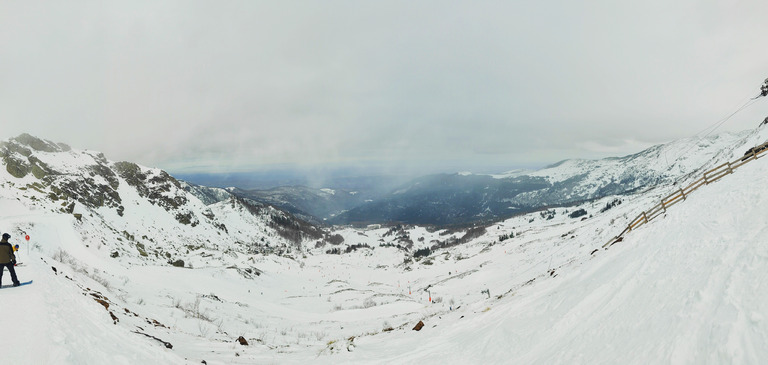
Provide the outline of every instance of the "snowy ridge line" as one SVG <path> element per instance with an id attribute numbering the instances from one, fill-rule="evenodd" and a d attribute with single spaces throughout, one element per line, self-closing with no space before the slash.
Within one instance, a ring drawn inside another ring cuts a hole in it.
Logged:
<path id="1" fill-rule="evenodd" d="M 676 191 L 661 200 L 662 201 L 650 209 L 642 212 L 628 224 L 628 225 L 619 235 L 615 236 L 602 246 L 606 249 L 618 242 L 622 241 L 625 234 L 642 225 L 648 223 L 655 218 L 666 212 L 667 208 L 681 201 L 684 201 L 688 195 L 700 187 L 714 182 L 729 174 L 732 174 L 737 168 L 757 159 L 763 154 L 768 152 L 768 142 L 751 149 L 745 157 L 741 157 L 733 161 L 724 163 L 705 172 L 702 177 L 693 182 L 684 188 L 680 188 Z"/>

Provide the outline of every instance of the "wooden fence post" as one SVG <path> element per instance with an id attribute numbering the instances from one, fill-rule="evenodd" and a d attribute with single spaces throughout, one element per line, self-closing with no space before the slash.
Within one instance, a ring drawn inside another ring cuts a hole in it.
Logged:
<path id="1" fill-rule="evenodd" d="M 704 185 L 709 185 L 710 183 L 718 180 L 726 174 L 734 174 L 734 168 L 731 162 L 727 162 L 719 166 L 704 173 L 702 178 L 690 184 L 685 189 L 690 189 L 689 194 L 701 187 L 700 181 L 704 181 Z M 627 227 L 619 236 L 616 236 L 602 247 L 607 247 L 620 240 L 624 234 L 632 231 L 634 226 L 638 226 L 644 223 L 645 224 L 649 223 L 647 212 L 643 210 L 642 214 L 629 223 Z M 756 147 L 752 152 L 751 156 L 745 160 L 743 156 L 740 158 L 742 162 L 737 161 L 736 168 L 759 157 Z M 687 200 L 687 196 L 683 187 L 679 187 L 678 190 L 683 200 Z M 667 208 L 665 198 L 662 198 L 660 205 L 666 214 Z M 760 153 L 768 152 L 762 150 L 768 150 L 768 142 L 760 146 L 762 149 Z M 654 218 L 658 216 L 658 212 L 655 205 L 651 210 Z M 715 173 L 715 178 L 712 182 L 708 178 L 708 173 Z M 724 174 L 720 168 L 726 167 L 728 171 Z M 675 205 L 679 198 L 675 196 L 673 200 Z M 637 220 L 642 216 L 643 222 Z M 671 195 L 666 198 L 673 197 Z"/>

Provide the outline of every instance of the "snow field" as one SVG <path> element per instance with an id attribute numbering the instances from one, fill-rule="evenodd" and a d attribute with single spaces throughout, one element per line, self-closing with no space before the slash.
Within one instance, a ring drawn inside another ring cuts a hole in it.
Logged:
<path id="1" fill-rule="evenodd" d="M 760 364 L 768 357 L 767 294 L 768 250 L 765 246 L 768 194 L 765 188 L 768 160 L 760 159 L 701 189 L 657 219 L 632 232 L 608 250 L 597 250 L 641 211 L 652 206 L 676 186 L 664 186 L 621 198 L 623 203 L 603 213 L 598 212 L 616 196 L 565 208 L 555 208 L 553 219 L 539 211 L 489 226 L 485 234 L 465 244 L 438 251 L 429 257 L 407 262 L 404 252 L 380 244 L 394 242 L 385 229 L 339 229 L 346 243 L 372 246 L 341 255 L 323 254 L 330 246 L 294 250 L 283 256 L 243 252 L 247 242 L 264 237 L 263 222 L 237 213 L 239 207 L 222 203 L 209 208 L 225 219 L 230 235 L 226 237 L 210 225 L 180 226 L 166 211 L 145 202 L 131 189 L 121 190 L 129 219 L 120 218 L 114 210 L 75 210 L 87 216 L 81 221 L 69 215 L 54 213 L 41 200 L 22 200 L 39 192 L 4 190 L 0 198 L 0 228 L 13 234 L 12 243 L 21 243 L 19 277 L 34 284 L 0 290 L 0 312 L 13 314 L 1 320 L 14 334 L 13 346 L 3 358 L 15 363 L 66 364 L 140 363 L 153 364 L 271 364 L 299 363 L 450 364 L 483 363 L 541 364 L 650 363 L 698 364 L 719 363 Z M 413 226 L 407 229 L 416 251 L 446 237 L 441 232 Z M 149 257 L 184 258 L 186 268 L 139 258 L 136 243 L 142 243 Z M 742 155 L 742 147 L 724 148 L 707 165 Z M 765 130 L 745 136 L 745 145 L 765 140 Z M 569 219 L 568 213 L 583 207 L 590 213 L 585 218 Z M 410 330 L 420 319 L 426 324 L 420 332 Z M 241 335 L 251 344 L 243 347 L 234 340 Z M 123 232 L 140 232 L 148 237 L 126 237 Z M 143 333 L 173 344 L 172 350 Z M 497 237 L 511 233 L 515 236 L 500 243 Z M 30 248 L 22 239 L 24 233 L 31 234 Z"/>
<path id="2" fill-rule="evenodd" d="M 673 363 L 680 364 L 723 363 L 759 364 L 766 358 L 768 326 L 764 318 L 768 305 L 766 295 L 768 260 L 765 238 L 768 233 L 764 206 L 768 197 L 765 192 L 766 163 L 761 161 L 698 191 L 685 203 L 670 211 L 666 217 L 632 233 L 622 242 L 592 259 L 564 267 L 560 276 L 537 283 L 501 300 L 487 312 L 470 321 L 441 321 L 437 326 L 447 326 L 433 336 L 426 333 L 416 346 L 405 339 L 383 342 L 379 337 L 360 340 L 359 349 L 370 348 L 370 353 L 385 351 L 382 347 L 398 347 L 402 355 L 394 357 L 394 361 L 408 363 L 548 363 Z M 352 354 L 362 361 L 363 350 Z"/>

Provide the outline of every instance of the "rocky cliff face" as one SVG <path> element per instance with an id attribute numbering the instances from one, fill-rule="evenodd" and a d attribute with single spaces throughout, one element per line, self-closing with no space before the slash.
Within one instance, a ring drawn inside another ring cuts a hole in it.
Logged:
<path id="1" fill-rule="evenodd" d="M 199 250 L 242 252 L 283 252 L 288 248 L 301 251 L 307 241 L 321 239 L 326 234 L 323 230 L 275 208 L 236 197 L 221 189 L 213 192 L 203 186 L 196 189 L 216 196 L 205 203 L 188 191 L 189 187 L 160 169 L 144 167 L 131 162 L 112 162 L 99 152 L 75 150 L 65 145 L 24 134 L 0 143 L 0 157 L 5 171 L 0 171 L 0 199 L 16 199 L 26 205 L 61 214 L 73 214 L 83 235 L 98 237 L 98 247 L 109 246 L 112 257 L 136 256 L 148 260 L 179 262 L 186 255 L 193 255 Z"/>
<path id="2" fill-rule="evenodd" d="M 47 141 L 25 134 L 0 144 L 0 154 L 8 174 L 17 179 L 21 189 L 31 189 L 45 193 L 49 200 L 61 202 L 64 211 L 71 211 L 75 202 L 91 208 L 102 207 L 114 208 L 118 212 L 122 211 L 121 198 L 117 191 L 119 184 L 117 176 L 109 167 L 106 159 L 103 155 L 89 152 L 75 153 L 68 146 Z M 78 169 L 69 168 L 72 162 L 77 162 Z"/>
<path id="3" fill-rule="evenodd" d="M 60 201 L 68 211 L 74 202 L 89 208 L 113 208 L 121 217 L 125 209 L 120 192 L 122 182 L 135 189 L 140 197 L 173 213 L 180 223 L 196 225 L 200 222 L 195 213 L 183 209 L 189 200 L 178 181 L 162 170 L 143 168 L 132 162 L 109 162 L 103 154 L 86 151 L 77 152 L 66 146 L 24 134 L 3 143 L 0 150 L 6 170 L 11 176 L 26 181 L 26 187 L 48 193 L 47 197 L 54 201 Z"/>

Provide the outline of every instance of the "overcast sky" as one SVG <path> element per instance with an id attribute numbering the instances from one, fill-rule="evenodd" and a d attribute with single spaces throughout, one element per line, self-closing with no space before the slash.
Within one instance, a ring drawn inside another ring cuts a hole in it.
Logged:
<path id="1" fill-rule="evenodd" d="M 296 165 L 364 165 L 475 170 L 541 166 L 565 159 L 627 155 L 648 146 L 692 135 L 722 119 L 756 94 L 768 71 L 768 0 L 701 1 L 697 0 L 595 1 L 550 0 L 452 1 L 131 1 L 120 2 L 0 1 L 0 136 L 3 140 L 25 132 L 78 148 L 102 151 L 112 160 L 126 160 L 178 172 L 243 170 Z M 760 100 L 722 126 L 718 131 L 736 131 L 756 127 L 768 113 L 768 100 Z"/>

